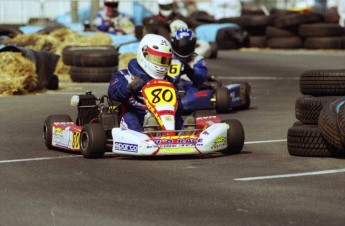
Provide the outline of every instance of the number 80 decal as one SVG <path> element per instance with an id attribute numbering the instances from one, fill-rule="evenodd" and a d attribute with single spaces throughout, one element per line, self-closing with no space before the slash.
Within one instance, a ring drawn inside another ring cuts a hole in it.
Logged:
<path id="1" fill-rule="evenodd" d="M 146 89 L 145 88 L 145 93 L 147 100 L 150 104 L 155 106 L 160 105 L 166 104 L 171 105 L 175 105 L 177 100 L 176 99 L 176 95 L 175 90 L 173 87 L 169 87 L 158 86 L 154 87 L 150 87 Z"/>

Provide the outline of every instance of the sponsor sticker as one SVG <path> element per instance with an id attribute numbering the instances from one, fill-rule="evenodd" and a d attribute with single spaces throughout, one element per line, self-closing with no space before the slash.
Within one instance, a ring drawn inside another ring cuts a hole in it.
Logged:
<path id="1" fill-rule="evenodd" d="M 138 152 L 138 145 L 134 144 L 123 143 L 119 142 L 115 142 L 114 145 L 115 145 L 115 149 L 121 151 L 131 152 L 136 153 Z"/>

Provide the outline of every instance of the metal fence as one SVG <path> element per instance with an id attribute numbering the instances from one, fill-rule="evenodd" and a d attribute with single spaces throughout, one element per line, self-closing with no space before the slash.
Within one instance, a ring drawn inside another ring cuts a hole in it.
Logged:
<path id="1" fill-rule="evenodd" d="M 86 10 L 90 10 L 92 1 L 97 1 L 101 4 L 104 0 L 0 0 L 0 24 L 21 24 L 28 23 L 30 18 L 48 18 L 53 19 L 59 16 L 70 12 L 73 7 L 78 7 L 78 11 Z M 331 5 L 335 5 L 336 0 L 331 1 L 321 0 L 242 0 L 243 4 L 243 7 L 247 7 L 270 10 L 272 8 L 286 9 L 296 7 L 305 7 L 313 5 L 322 12 L 326 12 L 327 7 L 326 2 Z M 158 11 L 156 0 L 120 0 L 120 6 L 119 4 L 120 11 L 126 13 L 131 16 L 133 15 L 133 2 L 138 2 L 154 13 Z M 213 15 L 215 12 L 213 6 L 217 0 L 194 0 L 197 6 L 200 6 L 200 10 L 204 10 Z M 176 0 L 180 5 L 188 0 Z M 225 3 L 224 7 L 226 7 Z"/>

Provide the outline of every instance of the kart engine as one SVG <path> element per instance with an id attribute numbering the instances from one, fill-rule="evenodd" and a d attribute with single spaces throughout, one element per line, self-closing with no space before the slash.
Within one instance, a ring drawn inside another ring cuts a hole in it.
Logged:
<path id="1" fill-rule="evenodd" d="M 96 99 L 95 95 L 93 95 L 91 91 L 89 91 L 85 94 L 79 95 L 78 112 L 77 118 L 77 122 L 76 122 L 78 126 L 82 126 L 86 124 L 91 122 L 91 120 L 96 119 L 98 119 L 99 111 L 98 106 L 96 103 Z"/>

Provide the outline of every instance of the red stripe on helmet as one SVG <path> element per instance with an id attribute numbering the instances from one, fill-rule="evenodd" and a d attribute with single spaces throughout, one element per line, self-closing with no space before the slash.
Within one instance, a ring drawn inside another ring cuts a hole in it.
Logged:
<path id="1" fill-rule="evenodd" d="M 157 56 L 168 58 L 172 58 L 172 54 L 164 53 L 157 51 L 147 46 L 147 52 L 152 55 Z"/>

